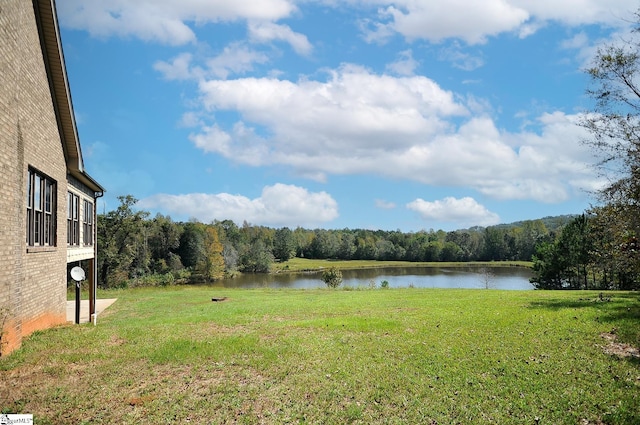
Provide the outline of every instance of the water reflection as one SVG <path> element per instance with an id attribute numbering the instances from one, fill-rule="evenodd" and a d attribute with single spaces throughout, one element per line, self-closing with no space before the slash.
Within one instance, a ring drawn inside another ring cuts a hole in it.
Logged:
<path id="1" fill-rule="evenodd" d="M 343 270 L 343 286 L 356 287 L 368 287 L 374 284 L 379 288 L 382 281 L 387 281 L 391 288 L 413 287 L 420 288 L 485 288 L 509 290 L 529 290 L 534 289 L 529 280 L 531 273 L 531 269 L 520 267 L 496 267 L 492 268 L 474 267 L 394 267 L 386 268 Z M 228 279 L 216 282 L 213 286 L 231 288 L 286 288 L 309 289 L 326 287 L 321 278 L 321 272 L 311 272 L 309 273 L 252 274 L 245 274 L 232 279 Z"/>

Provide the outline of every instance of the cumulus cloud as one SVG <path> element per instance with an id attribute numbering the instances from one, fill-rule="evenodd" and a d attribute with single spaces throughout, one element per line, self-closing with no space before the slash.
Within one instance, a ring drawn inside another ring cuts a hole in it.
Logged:
<path id="1" fill-rule="evenodd" d="M 256 51 L 241 43 L 234 43 L 225 47 L 222 53 L 206 61 L 208 70 L 210 71 L 210 75 L 220 78 L 226 78 L 231 74 L 242 74 L 254 70 L 254 64 L 263 64 L 269 61 L 268 55 L 262 52 Z"/>
<path id="2" fill-rule="evenodd" d="M 153 66 L 154 69 L 162 74 L 165 79 L 170 80 L 186 80 L 194 78 L 195 74 L 191 67 L 192 55 L 189 53 L 183 53 L 173 58 L 170 62 L 161 61 L 157 61 Z"/>
<path id="3" fill-rule="evenodd" d="M 232 75 L 241 75 L 253 71 L 256 64 L 263 64 L 268 62 L 269 58 L 265 53 L 252 49 L 244 43 L 236 42 L 228 45 L 217 55 L 204 59 L 200 59 L 201 64 L 197 64 L 193 54 L 184 52 L 180 54 L 169 61 L 156 61 L 153 66 L 154 69 L 162 74 L 163 78 L 167 80 L 198 80 L 206 78 L 218 78 L 225 79 Z"/>
<path id="4" fill-rule="evenodd" d="M 446 222 L 455 223 L 462 226 L 468 226 L 472 225 L 487 226 L 498 224 L 500 220 L 498 215 L 490 211 L 471 197 L 466 197 L 459 199 L 452 197 L 447 197 L 441 200 L 427 201 L 419 198 L 407 204 L 407 208 L 416 212 L 426 221 Z"/>
<path id="5" fill-rule="evenodd" d="M 345 0 L 371 12 L 377 10 L 377 14 L 363 17 L 357 24 L 368 42 L 383 42 L 397 33 L 409 40 L 422 39 L 437 42 L 447 39 L 458 39 L 470 44 L 482 44 L 490 37 L 510 31 L 524 38 L 536 32 L 548 22 L 556 22 L 568 26 L 596 24 L 627 28 L 630 24 L 624 18 L 637 9 L 637 0 L 569 0 L 559 2 L 555 0 L 450 0 L 446 2 L 435 2 L 408 0 Z M 299 54 L 308 55 L 313 48 L 305 35 L 294 31 L 287 25 L 277 24 L 279 20 L 289 17 L 296 11 L 299 0 L 262 0 L 258 2 L 249 0 L 230 1 L 226 0 L 149 0 L 144 2 L 125 0 L 58 0 L 57 5 L 62 25 L 68 28 L 85 30 L 97 37 L 131 37 L 172 45 L 182 45 L 198 40 L 193 29 L 195 25 L 243 20 L 249 22 L 249 35 L 254 41 L 267 42 L 278 40 L 289 43 Z M 325 4 L 338 8 L 342 3 L 324 0 Z"/>
<path id="6" fill-rule="evenodd" d="M 412 76 L 415 70 L 419 64 L 413 57 L 411 48 L 399 53 L 399 58 L 394 62 L 387 65 L 386 68 L 389 71 L 394 74 L 402 76 Z"/>
<path id="7" fill-rule="evenodd" d="M 294 32 L 288 25 L 282 25 L 271 22 L 266 22 L 250 22 L 248 28 L 250 37 L 252 41 L 262 43 L 268 43 L 275 40 L 287 42 L 298 54 L 305 55 L 309 55 L 312 51 L 312 46 L 305 35 Z"/>
<path id="8" fill-rule="evenodd" d="M 235 111 L 241 118 L 232 127 L 224 128 L 214 125 L 205 126 L 191 134 L 192 143 L 206 152 L 220 155 L 239 163 L 254 165 L 286 165 L 296 174 L 322 181 L 332 174 L 374 174 L 432 185 L 470 187 L 495 199 L 532 199 L 545 202 L 561 202 L 581 191 L 585 183 L 594 184 L 595 178 L 587 165 L 592 156 L 580 143 L 588 134 L 575 123 L 579 117 L 558 112 L 539 116 L 530 130 L 514 134 L 499 130 L 492 119 L 481 111 L 483 105 L 473 98 L 465 100 L 441 88 L 426 77 L 394 77 L 374 74 L 362 68 L 346 65 L 330 72 L 327 81 L 301 80 L 297 82 L 263 78 L 203 81 L 200 85 L 202 108 L 213 116 L 219 111 Z M 477 114 L 469 117 L 470 110 Z"/>
<path id="9" fill-rule="evenodd" d="M 315 156 L 325 151 L 332 152 L 342 151 L 346 155 L 368 155 L 378 149 L 387 149 L 391 138 L 397 139 L 393 143 L 398 149 L 425 139 L 449 125 L 442 117 L 466 115 L 467 111 L 464 106 L 456 101 L 452 93 L 441 89 L 436 83 L 425 77 L 409 77 L 397 78 L 372 74 L 365 69 L 351 65 L 346 65 L 337 70 L 330 71 L 328 81 L 313 81 L 305 78 L 297 82 L 265 78 L 250 78 L 231 80 L 211 80 L 200 83 L 202 105 L 209 111 L 236 110 L 248 121 L 267 129 L 274 137 L 270 140 L 281 153 L 286 155 L 285 150 L 304 151 Z"/>
<path id="10" fill-rule="evenodd" d="M 385 5 L 380 14 L 381 22 L 387 22 L 384 26 L 376 26 L 376 30 L 385 32 L 391 29 L 409 39 L 425 39 L 435 42 L 450 38 L 459 38 L 470 44 L 484 43 L 488 37 L 507 31 L 513 31 L 529 19 L 529 13 L 524 9 L 504 0 L 450 0 L 445 3 L 437 2 L 418 2 L 411 0 L 399 0 L 394 2 L 380 1 L 381 5 Z"/>
<path id="11" fill-rule="evenodd" d="M 57 5 L 62 24 L 69 28 L 84 30 L 97 37 L 122 36 L 131 36 L 150 41 L 173 45 L 180 45 L 195 42 L 197 37 L 188 24 L 193 23 L 198 24 L 248 20 L 276 21 L 290 15 L 296 8 L 293 0 L 262 0 L 258 2 L 247 0 L 230 1 L 225 0 L 149 0 L 144 2 L 125 0 L 58 0 Z"/>
<path id="12" fill-rule="evenodd" d="M 202 222 L 210 222 L 214 220 L 230 219 L 238 223 L 245 221 L 256 225 L 279 226 L 306 226 L 313 227 L 333 220 L 338 217 L 338 204 L 327 192 L 310 192 L 306 189 L 298 186 L 282 184 L 278 183 L 272 186 L 264 186 L 260 197 L 253 199 L 240 195 L 234 195 L 226 193 L 212 194 L 199 193 L 178 195 L 162 194 L 153 195 L 138 202 L 138 206 L 145 209 L 160 209 L 172 215 L 186 217 L 193 217 Z"/>
<path id="13" fill-rule="evenodd" d="M 630 26 L 623 18 L 636 9 L 638 3 L 634 0 L 572 0 L 560 2 L 553 0 L 452 0 L 445 2 L 418 2 L 414 0 L 368 0 L 368 4 L 377 6 L 379 11 L 377 19 L 368 18 L 361 21 L 360 28 L 368 42 L 380 42 L 389 38 L 394 34 L 399 34 L 409 40 L 424 39 L 436 43 L 446 39 L 458 39 L 470 44 L 481 44 L 486 42 L 488 38 L 506 32 L 512 32 L 523 38 L 529 36 L 545 26 L 547 22 L 556 22 L 566 26 L 572 26 L 596 24 L 618 27 Z"/>

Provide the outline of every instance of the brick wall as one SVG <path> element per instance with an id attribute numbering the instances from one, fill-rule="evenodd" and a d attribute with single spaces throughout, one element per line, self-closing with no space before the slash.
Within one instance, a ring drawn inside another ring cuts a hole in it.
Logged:
<path id="1" fill-rule="evenodd" d="M 18 0 L 8 0 L 0 4 L 0 39 L 4 41 L 0 45 L 0 316 L 0 323 L 5 323 L 3 342 L 9 337 L 14 338 L 17 331 L 14 323 L 7 323 L 7 318 L 16 314 L 13 310 L 16 299 L 14 280 L 22 278 L 18 274 L 21 267 L 20 261 L 22 257 L 19 253 L 20 245 L 17 240 L 17 228 L 21 223 L 16 216 L 18 180 L 16 178 L 21 169 L 18 157 L 18 131 L 16 109 L 17 83 L 13 77 L 18 73 L 16 58 L 19 53 L 17 47 L 17 28 L 20 8 Z"/>
<path id="2" fill-rule="evenodd" d="M 7 312 L 1 348 L 4 355 L 21 344 L 22 338 L 37 330 L 66 322 L 66 165 L 41 49 L 32 2 L 23 0 L 1 0 L 0 5 L 0 71 L 0 188 L 0 310 Z M 27 253 L 26 238 L 26 178 L 29 165 L 57 181 L 57 195 L 56 216 L 57 220 L 56 247 Z"/>

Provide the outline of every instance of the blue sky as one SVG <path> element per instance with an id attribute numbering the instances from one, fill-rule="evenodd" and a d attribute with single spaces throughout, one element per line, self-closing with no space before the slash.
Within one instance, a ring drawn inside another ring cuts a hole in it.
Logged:
<path id="1" fill-rule="evenodd" d="M 57 0 L 63 47 L 86 168 L 108 191 L 99 204 L 100 212 L 117 208 L 117 196 L 130 194 L 139 199 L 140 208 L 170 216 L 176 221 L 194 218 L 204 222 L 227 219 L 274 227 L 362 228 L 413 231 L 432 228 L 450 230 L 581 212 L 596 201 L 588 194 L 599 186 L 592 153 L 579 142 L 589 136 L 576 123 L 591 103 L 585 96 L 588 80 L 584 72 L 599 45 L 624 39 L 639 2 L 627 0 L 397 0 L 146 0 Z"/>

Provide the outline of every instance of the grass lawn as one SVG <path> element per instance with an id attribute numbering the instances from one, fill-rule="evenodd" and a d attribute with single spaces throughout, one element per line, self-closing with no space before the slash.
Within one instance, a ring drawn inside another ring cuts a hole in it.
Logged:
<path id="1" fill-rule="evenodd" d="M 637 357 L 619 357 L 607 351 L 635 353 L 629 345 L 640 346 L 640 293 L 606 293 L 612 299 L 601 301 L 596 292 L 562 292 L 426 289 L 352 290 L 239 290 L 185 287 L 146 288 L 100 293 L 100 297 L 119 300 L 100 316 L 97 325 L 69 325 L 35 333 L 12 355 L 0 359 L 0 411 L 34 414 L 37 424 L 273 423 L 444 424 L 640 424 L 640 363 Z M 225 302 L 212 302 L 211 297 L 229 297 Z"/>
<path id="2" fill-rule="evenodd" d="M 356 269 L 367 268 L 365 269 L 388 267 L 470 267 L 474 266 L 505 267 L 531 267 L 533 262 L 521 261 L 478 262 L 420 262 L 398 261 L 358 260 L 320 260 L 295 257 L 285 262 L 279 263 L 274 263 L 271 268 L 271 272 L 292 272 L 314 270 L 318 270 L 331 267 L 336 267 L 340 269 Z"/>

